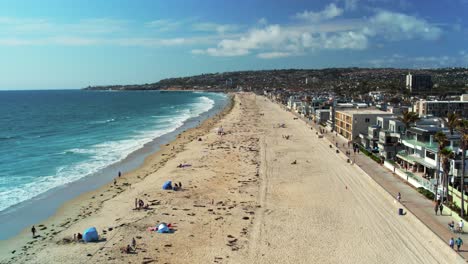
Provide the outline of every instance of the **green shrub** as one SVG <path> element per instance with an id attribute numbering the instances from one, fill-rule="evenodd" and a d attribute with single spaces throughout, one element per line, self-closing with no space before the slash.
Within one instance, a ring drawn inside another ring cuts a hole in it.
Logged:
<path id="1" fill-rule="evenodd" d="M 369 157 L 376 162 L 380 164 L 382 163 L 382 162 L 381 158 L 368 151 L 364 148 L 361 146 L 359 146 L 360 149 L 362 153 L 363 153 L 367 156 Z"/>
<path id="2" fill-rule="evenodd" d="M 418 187 L 420 188 L 417 188 L 418 192 L 422 194 L 427 198 L 431 200 L 435 199 L 434 198 L 434 194 L 430 191 L 422 187 Z"/>

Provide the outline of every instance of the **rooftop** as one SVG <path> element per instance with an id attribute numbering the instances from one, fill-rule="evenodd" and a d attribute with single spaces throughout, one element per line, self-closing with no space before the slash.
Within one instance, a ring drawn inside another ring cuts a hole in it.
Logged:
<path id="1" fill-rule="evenodd" d="M 367 114 L 386 115 L 392 115 L 394 114 L 390 113 L 376 109 L 371 109 L 368 108 L 364 109 L 350 109 L 336 110 L 336 112 L 342 112 L 349 115 L 363 114 Z"/>

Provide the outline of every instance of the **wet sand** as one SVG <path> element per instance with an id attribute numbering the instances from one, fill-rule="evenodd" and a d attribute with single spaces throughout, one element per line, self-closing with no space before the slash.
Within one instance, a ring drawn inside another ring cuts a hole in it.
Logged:
<path id="1" fill-rule="evenodd" d="M 19 263 L 83 263 L 88 261 L 110 263 L 463 263 L 462 259 L 411 214 L 397 215 L 398 203 L 358 167 L 347 163 L 344 155 L 339 153 L 300 120 L 294 120 L 292 115 L 264 98 L 248 94 L 236 94 L 234 108 L 221 119 L 213 118 L 197 128 L 181 134 L 178 139 L 148 159 L 142 167 L 119 178 L 115 187 L 112 183 L 97 191 L 86 194 L 68 203 L 56 215 L 38 227 L 40 237 L 32 240 L 26 231 L 18 237 L 0 244 L 2 257 L 7 256 L 4 262 Z M 87 244 L 70 241 L 74 233 L 82 232 L 89 226 L 95 226 L 103 238 L 101 242 Z M 161 222 L 171 223 L 175 226 L 172 234 L 160 234 L 146 229 Z M 165 191 L 160 188 L 166 179 L 183 183 L 182 191 Z M 119 249 L 131 243 L 132 238 L 136 238 L 137 248 L 133 254 L 122 254 Z M 149 210 L 134 210 L 134 198 L 140 198 L 151 205 Z M 221 125 L 226 135 L 218 136 L 215 129 Z M 191 167 L 177 168 L 177 164 L 191 164 Z M 279 128 L 278 123 L 284 123 L 287 128 Z M 285 140 L 282 135 L 291 135 Z"/>

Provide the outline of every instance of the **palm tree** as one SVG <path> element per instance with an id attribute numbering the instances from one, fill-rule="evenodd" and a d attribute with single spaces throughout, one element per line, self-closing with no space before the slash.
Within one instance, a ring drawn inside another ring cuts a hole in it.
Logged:
<path id="1" fill-rule="evenodd" d="M 466 150 L 468 146 L 468 121 L 466 120 L 462 120 L 458 122 L 456 130 L 457 129 L 461 134 L 461 138 L 460 143 L 462 151 L 462 163 L 461 170 L 462 170 L 460 187 L 461 193 L 461 209 L 460 216 L 464 218 L 464 182 L 465 168 Z"/>
<path id="2" fill-rule="evenodd" d="M 455 113 L 449 113 L 447 116 L 447 126 L 449 129 L 450 130 L 450 134 L 453 135 L 454 131 L 457 127 L 459 122 L 459 116 Z"/>
<path id="3" fill-rule="evenodd" d="M 406 111 L 404 112 L 403 112 L 402 116 L 398 117 L 398 120 L 402 122 L 405 126 L 405 136 L 407 132 L 407 131 L 411 126 L 412 124 L 416 122 L 420 119 L 417 113 L 416 112 L 412 112 Z"/>
<path id="4" fill-rule="evenodd" d="M 441 130 L 434 135 L 434 139 L 437 141 L 439 146 L 438 145 L 437 163 L 436 180 L 436 195 L 438 192 L 439 182 L 440 171 L 441 163 L 441 152 L 445 147 L 447 143 L 447 137 Z M 437 194 L 435 197 L 436 200 Z"/>
<path id="5" fill-rule="evenodd" d="M 450 160 L 454 158 L 454 154 L 451 149 L 447 148 L 445 148 L 441 150 L 440 153 L 442 160 L 442 167 L 444 174 L 444 176 L 442 181 L 443 189 L 442 194 L 443 192 L 442 198 L 442 202 L 443 200 L 443 196 L 444 198 L 446 191 L 448 196 L 448 178 L 450 167 Z"/>

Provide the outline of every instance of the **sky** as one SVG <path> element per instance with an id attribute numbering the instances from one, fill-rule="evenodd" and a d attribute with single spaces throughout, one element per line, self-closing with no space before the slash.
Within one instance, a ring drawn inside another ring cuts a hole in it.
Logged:
<path id="1" fill-rule="evenodd" d="M 0 90 L 21 89 L 75 89 L 93 85 L 134 84 L 151 83 L 166 78 L 227 71 L 296 68 L 361 67 L 434 68 L 441 67 L 468 67 L 468 0 L 337 0 L 333 1 L 267 0 L 173 0 L 169 1 L 143 0 L 75 0 L 71 1 L 55 0 L 0 0 Z"/>

